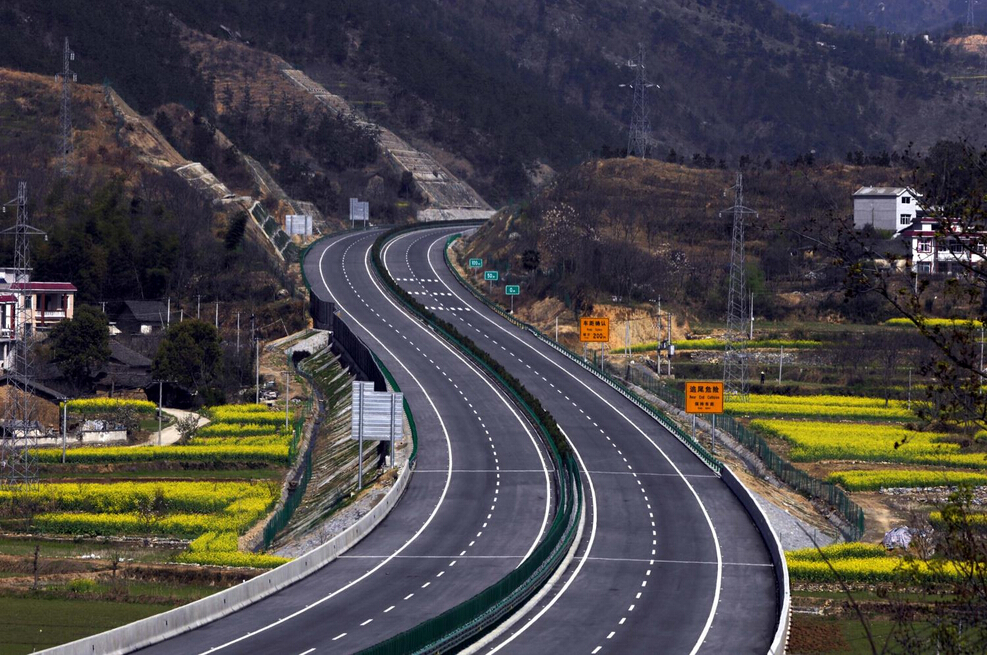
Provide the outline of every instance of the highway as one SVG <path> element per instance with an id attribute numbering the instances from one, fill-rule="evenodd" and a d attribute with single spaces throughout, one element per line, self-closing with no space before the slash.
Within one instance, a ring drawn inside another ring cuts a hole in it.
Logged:
<path id="1" fill-rule="evenodd" d="M 344 234 L 321 241 L 309 253 L 303 265 L 316 295 L 335 302 L 350 327 L 384 361 L 405 394 L 415 416 L 420 440 L 417 466 L 402 500 L 372 533 L 342 557 L 307 578 L 234 614 L 141 651 L 151 653 L 350 653 L 386 639 L 471 597 L 515 568 L 542 538 L 554 513 L 555 494 L 550 457 L 528 423 L 497 388 L 445 342 L 401 310 L 370 273 L 369 252 L 377 231 Z"/>
<path id="2" fill-rule="evenodd" d="M 653 419 L 591 373 L 484 306 L 469 293 L 447 269 L 442 255 L 447 236 L 463 229 L 447 227 L 406 233 L 391 240 L 382 254 L 390 275 L 405 289 L 495 357 L 533 393 L 554 416 L 576 451 L 587 489 L 589 518 L 576 560 L 534 611 L 484 648 L 483 652 L 522 653 L 765 653 L 772 640 L 779 615 L 775 577 L 765 543 L 743 507 L 719 477 Z"/>

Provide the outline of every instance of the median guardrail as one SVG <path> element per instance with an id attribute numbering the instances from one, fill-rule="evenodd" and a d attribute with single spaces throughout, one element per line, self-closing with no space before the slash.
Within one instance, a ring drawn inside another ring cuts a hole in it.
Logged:
<path id="1" fill-rule="evenodd" d="M 546 535 L 527 559 L 508 575 L 469 599 L 445 612 L 362 652 L 366 655 L 383 655 L 432 652 L 447 650 L 466 644 L 525 603 L 555 571 L 573 545 L 583 507 L 582 487 L 578 467 L 565 439 L 553 418 L 529 392 L 495 360 L 452 326 L 429 311 L 396 283 L 383 265 L 381 251 L 382 245 L 401 232 L 427 228 L 417 227 L 390 230 L 377 239 L 372 250 L 373 271 L 406 309 L 469 358 L 471 362 L 496 381 L 529 417 L 549 449 L 556 471 L 557 500 L 555 517 Z"/>

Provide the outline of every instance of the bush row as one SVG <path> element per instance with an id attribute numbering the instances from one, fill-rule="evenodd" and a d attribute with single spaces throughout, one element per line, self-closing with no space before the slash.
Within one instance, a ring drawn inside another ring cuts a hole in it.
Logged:
<path id="1" fill-rule="evenodd" d="M 151 414 L 156 413 L 157 407 L 155 403 L 145 400 L 122 399 L 112 398 L 84 398 L 70 400 L 65 403 L 69 412 L 83 414 L 97 414 L 114 412 L 124 409 L 131 409 L 140 413 Z"/>
<path id="2" fill-rule="evenodd" d="M 134 462 L 165 461 L 213 462 L 220 463 L 236 462 L 267 463 L 281 465 L 289 465 L 290 445 L 196 445 L 189 446 L 101 447 L 91 447 L 73 448 L 66 451 L 66 463 L 79 464 L 130 463 Z M 45 464 L 53 464 L 62 462 L 62 450 L 55 448 L 47 448 L 35 451 L 39 462 Z"/>

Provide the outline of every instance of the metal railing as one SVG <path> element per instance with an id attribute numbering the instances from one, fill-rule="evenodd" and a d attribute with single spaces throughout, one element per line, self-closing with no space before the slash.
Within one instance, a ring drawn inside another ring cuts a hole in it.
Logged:
<path id="1" fill-rule="evenodd" d="M 718 474 L 722 465 L 704 446 L 694 439 L 658 408 L 627 387 L 618 379 L 544 334 L 535 327 L 518 319 L 484 296 L 459 274 L 448 258 L 448 246 L 461 235 L 449 236 L 444 253 L 447 266 L 461 283 L 475 298 L 513 324 L 528 331 L 541 341 L 579 365 L 590 371 L 640 408 L 670 432 L 712 470 Z"/>
<path id="2" fill-rule="evenodd" d="M 445 612 L 362 652 L 367 654 L 380 655 L 427 652 L 452 649 L 468 642 L 514 610 L 522 606 L 553 573 L 569 551 L 576 534 L 583 504 L 583 492 L 577 464 L 553 418 L 523 386 L 490 356 L 453 327 L 426 309 L 394 282 L 381 261 L 381 246 L 403 229 L 393 229 L 378 238 L 371 253 L 375 273 L 407 310 L 452 344 L 498 383 L 526 413 L 549 448 L 556 470 L 557 499 L 555 517 L 545 536 L 528 558 L 506 576 L 467 600 Z M 408 229 L 425 229 L 421 226 Z"/>

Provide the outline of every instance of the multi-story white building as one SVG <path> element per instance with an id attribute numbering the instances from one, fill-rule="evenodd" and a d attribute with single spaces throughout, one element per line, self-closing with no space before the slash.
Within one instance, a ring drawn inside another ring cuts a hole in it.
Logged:
<path id="1" fill-rule="evenodd" d="M 940 219 L 926 217 L 916 221 L 911 228 L 901 232 L 901 238 L 909 239 L 911 244 L 911 271 L 918 273 L 956 275 L 984 261 L 987 233 L 961 232 L 958 227 L 947 230 L 940 229 Z"/>
<path id="2" fill-rule="evenodd" d="M 921 195 L 909 187 L 862 187 L 853 194 L 854 212 L 854 228 L 860 230 L 869 225 L 876 230 L 881 230 L 897 234 L 909 228 L 924 212 L 920 204 Z"/>

